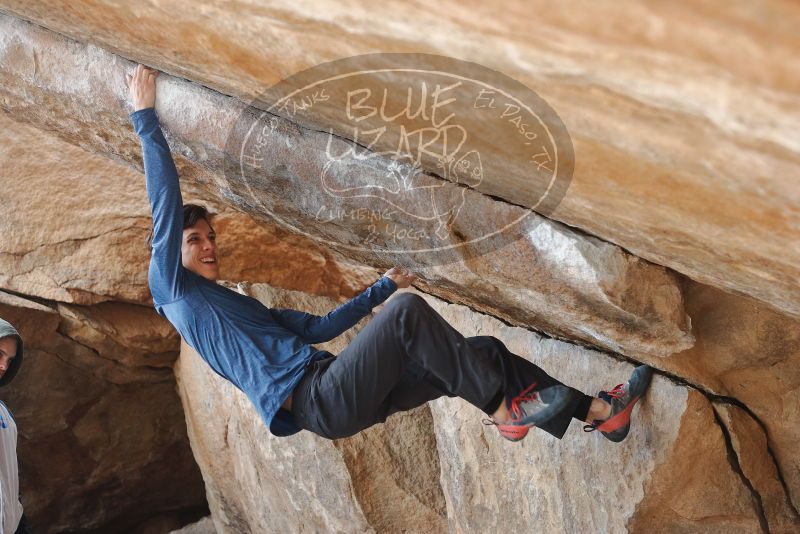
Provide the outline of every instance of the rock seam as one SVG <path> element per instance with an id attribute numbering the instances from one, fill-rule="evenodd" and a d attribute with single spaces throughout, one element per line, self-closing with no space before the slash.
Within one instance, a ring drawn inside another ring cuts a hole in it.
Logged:
<path id="1" fill-rule="evenodd" d="M 762 531 L 766 534 L 770 534 L 769 524 L 764 509 L 762 497 L 744 473 L 741 467 L 739 459 L 732 442 L 730 432 L 721 419 L 719 414 L 712 403 L 712 409 L 714 420 L 719 427 L 722 433 L 727 453 L 727 458 L 732 471 L 737 474 L 749 491 L 753 500 L 754 506 Z"/>

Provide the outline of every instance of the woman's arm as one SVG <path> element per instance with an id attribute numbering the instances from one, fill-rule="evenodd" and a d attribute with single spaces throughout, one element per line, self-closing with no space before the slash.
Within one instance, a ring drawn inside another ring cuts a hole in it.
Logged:
<path id="1" fill-rule="evenodd" d="M 276 322 L 299 336 L 309 343 L 320 343 L 328 341 L 338 336 L 353 326 L 364 317 L 376 306 L 382 303 L 397 289 L 409 287 L 416 277 L 400 266 L 395 266 L 389 270 L 376 282 L 366 290 L 349 301 L 341 305 L 323 317 L 289 309 L 269 309 Z"/>
<path id="2" fill-rule="evenodd" d="M 291 309 L 270 309 L 275 321 L 285 328 L 293 332 L 309 343 L 322 343 L 335 338 L 353 326 L 370 312 L 373 308 L 386 300 L 398 287 L 396 283 L 385 275 L 363 292 L 338 307 L 324 316 L 319 316 Z"/>
<path id="3" fill-rule="evenodd" d="M 183 233 L 183 206 L 177 171 L 168 146 L 160 127 L 154 107 L 155 99 L 155 81 L 156 73 L 139 65 L 132 76 L 127 77 L 135 111 L 131 115 L 131 120 L 141 143 L 148 198 L 151 206 L 153 221 L 152 255 L 149 281 L 155 304 L 164 304 L 181 298 L 183 291 L 183 279 L 181 255 L 181 245 Z"/>

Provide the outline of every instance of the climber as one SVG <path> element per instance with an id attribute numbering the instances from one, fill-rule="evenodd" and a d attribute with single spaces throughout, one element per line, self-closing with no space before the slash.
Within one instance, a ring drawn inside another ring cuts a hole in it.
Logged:
<path id="1" fill-rule="evenodd" d="M 499 340 L 491 336 L 463 337 L 419 296 L 405 291 L 391 300 L 337 357 L 313 346 L 343 334 L 399 288 L 408 288 L 416 277 L 400 267 L 393 267 L 366 290 L 322 317 L 288 309 L 267 308 L 260 302 L 217 284 L 220 268 L 211 216 L 203 207 L 182 203 L 177 172 L 155 111 L 157 72 L 140 65 L 126 77 L 133 106 L 131 119 L 142 146 L 147 192 L 153 215 L 149 283 L 156 310 L 173 324 L 186 342 L 219 374 L 246 394 L 273 435 L 286 436 L 304 429 L 330 439 L 349 436 L 384 420 L 394 412 L 410 409 L 443 395 L 461 397 L 491 417 L 483 422 L 496 426 L 503 438 L 518 442 L 534 425 L 561 439 L 573 417 L 586 423 L 585 431 L 598 430 L 611 441 L 620 441 L 629 433 L 631 409 L 648 388 L 653 370 L 646 366 L 637 367 L 628 382 L 594 398 L 562 384 L 528 361 L 511 353 Z"/>
<path id="2" fill-rule="evenodd" d="M 30 530 L 20 500 L 17 454 L 17 428 L 16 423 L 8 407 L 0 399 L 0 533 L 30 534 Z M 21 337 L 15 328 L 5 320 L 0 319 L 0 387 L 6 386 L 13 380 L 22 363 L 23 355 L 23 345 Z"/>

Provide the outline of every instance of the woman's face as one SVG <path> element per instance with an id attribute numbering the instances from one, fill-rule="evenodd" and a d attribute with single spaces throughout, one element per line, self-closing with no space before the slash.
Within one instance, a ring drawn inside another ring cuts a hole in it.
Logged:
<path id="1" fill-rule="evenodd" d="M 217 257 L 216 242 L 216 235 L 214 231 L 205 219 L 200 219 L 194 226 L 184 229 L 181 253 L 183 266 L 193 272 L 215 282 L 219 276 L 219 261 Z"/>
<path id="2" fill-rule="evenodd" d="M 0 378 L 2 378 L 10 367 L 11 362 L 16 355 L 18 342 L 16 338 L 11 336 L 0 339 Z"/>

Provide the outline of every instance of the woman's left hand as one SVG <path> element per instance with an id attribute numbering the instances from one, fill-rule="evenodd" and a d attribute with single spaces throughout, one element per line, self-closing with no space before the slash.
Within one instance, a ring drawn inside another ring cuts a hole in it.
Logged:
<path id="1" fill-rule="evenodd" d="M 126 74 L 126 81 L 128 85 L 131 101 L 135 111 L 154 107 L 156 95 L 156 85 L 155 81 L 158 75 L 158 71 L 148 68 L 143 65 L 139 64 L 131 74 Z"/>

